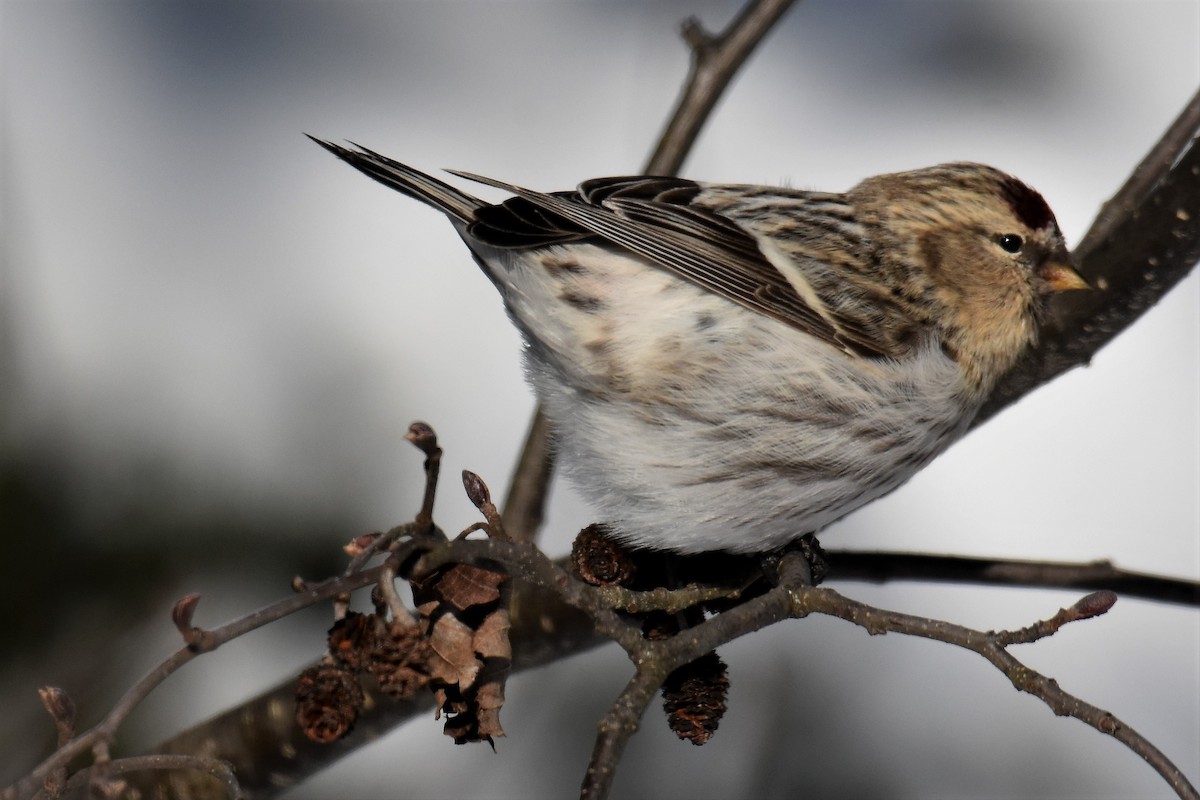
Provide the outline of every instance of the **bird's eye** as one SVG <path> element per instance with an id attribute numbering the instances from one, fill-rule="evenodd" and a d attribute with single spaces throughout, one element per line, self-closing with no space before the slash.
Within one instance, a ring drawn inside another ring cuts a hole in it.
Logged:
<path id="1" fill-rule="evenodd" d="M 1016 234 L 1003 234 L 997 237 L 997 242 L 1002 249 L 1009 253 L 1015 254 L 1020 251 L 1024 243 L 1022 237 Z"/>

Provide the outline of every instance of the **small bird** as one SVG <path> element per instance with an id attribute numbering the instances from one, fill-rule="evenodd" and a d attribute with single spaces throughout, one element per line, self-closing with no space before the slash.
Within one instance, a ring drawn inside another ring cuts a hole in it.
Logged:
<path id="1" fill-rule="evenodd" d="M 365 174 L 446 214 L 495 287 L 526 343 L 527 375 L 553 427 L 559 460 L 617 538 L 627 544 L 687 554 L 714 551 L 763 554 L 814 532 L 899 486 L 962 435 L 997 381 L 1037 339 L 1040 313 L 1049 294 L 1088 287 L 1072 266 L 1056 219 L 1041 194 L 1004 172 L 976 163 L 955 163 L 868 178 L 843 194 L 754 185 L 707 184 L 675 177 L 633 176 L 586 180 L 574 191 L 543 193 L 460 171 L 451 174 L 510 192 L 513 197 L 493 205 L 372 150 L 313 140 Z"/>

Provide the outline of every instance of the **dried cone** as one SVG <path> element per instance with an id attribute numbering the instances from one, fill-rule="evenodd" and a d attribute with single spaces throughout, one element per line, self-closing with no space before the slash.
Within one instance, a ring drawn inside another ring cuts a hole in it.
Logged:
<path id="1" fill-rule="evenodd" d="M 367 667 L 377 680 L 382 690 L 395 699 L 400 700 L 411 698 L 430 682 L 429 663 L 431 652 L 430 642 L 424 637 L 419 627 L 402 621 L 393 620 L 382 634 L 378 636 Z"/>
<path id="2" fill-rule="evenodd" d="M 333 664 L 320 664 L 304 670 L 299 677 L 296 690 L 296 722 L 310 740 L 320 743 L 330 743 L 343 737 L 353 726 L 363 705 L 364 695 L 355 676 L 341 666 Z"/>
<path id="3" fill-rule="evenodd" d="M 357 672 L 364 669 L 376 648 L 382 622 L 376 615 L 350 611 L 341 619 L 337 620 L 329 631 L 327 643 L 328 651 L 338 663 L 350 671 Z"/>
<path id="4" fill-rule="evenodd" d="M 725 711 L 729 682 L 727 667 L 715 652 L 711 652 L 677 669 L 669 675 L 663 686 L 664 709 L 667 714 L 669 726 L 679 738 L 689 741 L 698 746 L 706 743 L 716 730 Z"/>
<path id="5" fill-rule="evenodd" d="M 634 562 L 622 546 L 609 537 L 607 529 L 603 524 L 592 524 L 581 530 L 573 543 L 571 559 L 575 573 L 587 583 L 598 586 L 611 585 L 627 586 L 631 583 L 636 571 Z"/>

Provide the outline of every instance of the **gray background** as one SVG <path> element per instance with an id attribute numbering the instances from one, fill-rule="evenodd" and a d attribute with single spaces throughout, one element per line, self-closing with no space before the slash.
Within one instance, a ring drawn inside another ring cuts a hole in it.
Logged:
<path id="1" fill-rule="evenodd" d="M 43 525 L 4 532 L 10 567 L 0 592 L 5 631 L 36 620 L 45 639 L 0 641 L 1 780 L 17 776 L 50 747 L 33 687 L 59 682 L 78 698 L 84 723 L 92 723 L 130 680 L 176 646 L 165 612 L 173 596 L 203 591 L 199 623 L 211 625 L 287 593 L 287 576 L 333 572 L 342 540 L 410 518 L 420 498 L 420 458 L 400 438 L 411 419 L 431 421 L 447 449 L 438 519 L 449 530 L 475 520 L 453 477 L 469 466 L 501 494 L 533 403 L 520 375 L 518 338 L 453 232 L 436 214 L 353 173 L 300 135 L 349 138 L 423 168 L 456 167 L 547 190 L 641 167 L 688 65 L 676 26 L 689 13 L 718 28 L 738 6 L 731 2 L 61 2 L 4 0 L 0 297 L 0 445 L 21 485 L 50 488 Z M 843 189 L 869 174 L 965 158 L 996 164 L 1042 190 L 1072 243 L 1200 83 L 1200 3 L 1187 2 L 812 1 L 796 7 L 734 82 L 684 170 L 691 178 Z M 627 753 L 617 794 L 624 797 L 1167 797 L 1170 791 L 1134 755 L 1077 722 L 1057 718 L 974 656 L 898 636 L 874 638 L 835 620 L 785 623 L 724 649 L 734 683 L 730 713 L 705 749 L 677 743 L 653 711 Z M 1086 368 L 1061 377 L 970 436 L 900 491 L 828 529 L 826 545 L 1060 560 L 1110 559 L 1127 568 L 1200 578 L 1199 282 L 1194 275 Z M 455 748 L 431 719 L 411 724 L 292 793 L 290 797 L 562 797 L 576 791 L 598 717 L 631 672 L 611 647 L 512 680 L 497 754 L 485 746 Z M 1123 599 L 1106 618 L 1078 625 L 1015 654 L 1134 725 L 1200 780 L 1200 622 L 1195 611 Z M 123 744 L 137 747 L 254 693 L 320 653 L 324 608 L 238 642 L 171 679 L 133 719 Z M 1020 627 L 1074 601 L 1072 593 L 839 584 L 865 601 L 985 628 Z M 559 554 L 590 515 L 567 486 L 555 488 L 546 549 Z M 144 593 L 111 601 L 113 585 Z"/>

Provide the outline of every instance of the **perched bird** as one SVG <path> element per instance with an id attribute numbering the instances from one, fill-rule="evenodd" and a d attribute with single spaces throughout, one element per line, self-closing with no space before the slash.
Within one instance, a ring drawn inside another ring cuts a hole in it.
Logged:
<path id="1" fill-rule="evenodd" d="M 445 213 L 502 296 L 510 317 L 525 338 L 527 374 L 554 428 L 557 449 L 568 473 L 621 541 L 679 552 L 766 552 L 813 532 L 898 487 L 961 435 L 996 382 L 1037 339 L 1039 315 L 1048 294 L 1088 286 L 1072 268 L 1057 221 L 1041 195 L 1014 177 L 982 164 L 958 163 L 868 178 L 843 194 L 754 185 L 707 184 L 673 177 L 622 177 L 587 180 L 575 191 L 543 193 L 458 171 L 455 175 L 511 192 L 513 197 L 495 206 L 373 151 L 313 140 L 364 173 Z"/>

